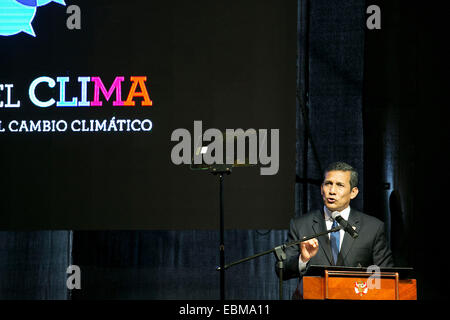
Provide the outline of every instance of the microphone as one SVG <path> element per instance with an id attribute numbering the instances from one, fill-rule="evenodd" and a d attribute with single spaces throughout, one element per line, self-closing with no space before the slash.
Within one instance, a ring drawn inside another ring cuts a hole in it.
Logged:
<path id="1" fill-rule="evenodd" d="M 341 217 L 340 213 L 336 211 L 332 212 L 332 218 L 338 222 L 343 228 L 344 230 L 352 236 L 352 238 L 356 239 L 358 237 L 358 233 L 355 231 L 356 227 L 350 225 L 345 219 Z"/>

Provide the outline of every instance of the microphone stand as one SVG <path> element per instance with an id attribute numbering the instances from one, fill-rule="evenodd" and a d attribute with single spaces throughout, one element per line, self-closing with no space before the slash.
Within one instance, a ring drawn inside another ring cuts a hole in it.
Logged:
<path id="1" fill-rule="evenodd" d="M 232 166 L 228 165 L 215 165 L 210 168 L 210 172 L 214 175 L 219 175 L 219 202 L 220 210 L 219 214 L 220 230 L 219 253 L 219 264 L 218 271 L 220 271 L 220 299 L 221 301 L 225 300 L 225 256 L 224 233 L 224 211 L 223 190 L 224 176 L 225 174 L 229 175 L 232 171 Z"/>
<path id="2" fill-rule="evenodd" d="M 302 242 L 310 240 L 327 234 L 332 232 L 336 232 L 342 229 L 342 226 L 338 226 L 324 232 L 313 235 L 308 237 L 304 237 L 300 240 L 298 240 L 287 243 L 281 245 L 266 251 L 261 252 L 253 255 L 230 263 L 223 266 L 216 267 L 216 270 L 222 272 L 227 269 L 233 266 L 256 258 L 262 256 L 272 253 L 274 253 L 277 260 L 277 266 L 279 270 L 279 299 L 283 301 L 283 277 L 284 261 L 286 257 L 285 249 L 291 246 L 298 245 Z"/>
<path id="3" fill-rule="evenodd" d="M 245 167 L 254 166 L 254 164 L 250 164 L 247 158 L 240 160 L 235 158 L 232 164 L 227 163 L 225 160 L 223 164 L 206 164 L 204 163 L 196 164 L 193 156 L 192 161 L 190 166 L 191 170 L 207 170 L 214 175 L 219 177 L 219 219 L 220 227 L 219 260 L 219 266 L 217 269 L 220 273 L 220 300 L 225 300 L 225 261 L 224 226 L 224 179 L 225 175 L 231 175 L 233 167 Z M 233 141 L 238 138 L 235 134 L 228 138 L 226 132 L 222 132 L 225 143 L 226 144 L 227 139 L 233 139 Z"/>

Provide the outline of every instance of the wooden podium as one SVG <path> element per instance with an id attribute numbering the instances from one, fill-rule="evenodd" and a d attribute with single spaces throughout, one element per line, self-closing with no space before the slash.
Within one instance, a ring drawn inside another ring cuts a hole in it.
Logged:
<path id="1" fill-rule="evenodd" d="M 354 268 L 330 266 L 311 266 L 309 271 L 303 278 L 303 299 L 314 299 L 318 300 L 329 299 L 354 300 L 417 300 L 417 293 L 416 280 L 407 278 L 413 269 L 409 268 L 382 268 L 379 273 L 375 274 L 368 273 L 362 268 Z"/>

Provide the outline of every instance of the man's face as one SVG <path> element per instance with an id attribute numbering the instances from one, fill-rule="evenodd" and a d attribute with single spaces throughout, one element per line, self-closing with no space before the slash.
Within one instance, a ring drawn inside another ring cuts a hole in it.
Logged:
<path id="1" fill-rule="evenodd" d="M 331 212 L 336 211 L 341 211 L 347 207 L 352 199 L 356 197 L 358 193 L 358 188 L 356 187 L 351 188 L 350 181 L 351 171 L 331 171 L 326 173 L 324 181 L 321 186 L 321 192 L 324 204 Z"/>

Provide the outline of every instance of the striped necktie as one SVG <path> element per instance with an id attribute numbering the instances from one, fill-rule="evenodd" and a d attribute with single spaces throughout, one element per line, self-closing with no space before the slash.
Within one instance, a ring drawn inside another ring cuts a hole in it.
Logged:
<path id="1" fill-rule="evenodd" d="M 331 249 L 334 262 L 334 265 L 336 265 L 338 257 L 340 244 L 340 231 L 336 231 L 338 232 L 332 232 L 330 235 L 330 237 Z M 335 219 L 333 222 L 332 228 L 334 228 L 338 226 L 338 225 Z"/>

